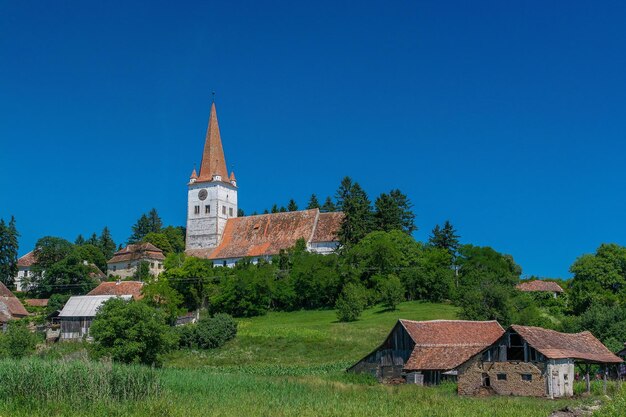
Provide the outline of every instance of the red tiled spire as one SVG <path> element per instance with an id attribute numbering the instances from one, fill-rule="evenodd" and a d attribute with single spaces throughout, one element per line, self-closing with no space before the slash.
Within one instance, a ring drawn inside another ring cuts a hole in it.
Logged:
<path id="1" fill-rule="evenodd" d="M 231 172 L 230 179 L 229 177 L 230 181 L 236 181 L 235 175 L 234 172 L 235 171 Z"/>
<path id="2" fill-rule="evenodd" d="M 216 112 L 215 102 L 211 107 L 209 122 L 206 136 L 204 149 L 199 176 L 197 182 L 211 181 L 214 175 L 220 175 L 223 182 L 228 182 L 228 176 L 224 154 L 220 134 Z"/>
<path id="3" fill-rule="evenodd" d="M 198 178 L 197 173 L 195 167 L 194 168 L 190 177 L 190 179 L 196 179 Z"/>

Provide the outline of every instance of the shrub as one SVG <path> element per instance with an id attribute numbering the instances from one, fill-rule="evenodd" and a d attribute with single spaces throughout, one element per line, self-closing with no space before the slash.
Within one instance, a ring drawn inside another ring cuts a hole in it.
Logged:
<path id="1" fill-rule="evenodd" d="M 104 302 L 94 319 L 90 329 L 90 334 L 94 339 L 91 352 L 97 357 L 110 356 L 113 360 L 126 363 L 138 363 L 150 365 L 160 365 L 160 356 L 169 351 L 177 344 L 176 335 L 166 323 L 165 314 L 153 308 L 142 302 L 132 301 L 127 302 L 117 297 Z"/>
<path id="2" fill-rule="evenodd" d="M 179 346 L 185 348 L 192 348 L 197 346 L 197 325 L 193 323 L 187 324 L 175 327 L 175 329 L 178 335 Z"/>
<path id="3" fill-rule="evenodd" d="M 344 322 L 354 321 L 359 318 L 367 303 L 367 291 L 362 285 L 350 283 L 345 286 L 336 303 L 337 315 L 338 320 Z"/>
<path id="4" fill-rule="evenodd" d="M 9 323 L 7 331 L 3 334 L 0 333 L 0 357 L 19 358 L 25 356 L 34 351 L 39 338 L 27 328 L 25 321 L 14 321 Z"/>
<path id="5" fill-rule="evenodd" d="M 203 349 L 212 349 L 221 347 L 228 341 L 234 338 L 237 333 L 237 324 L 233 318 L 227 314 L 217 314 L 212 317 L 206 317 L 199 320 L 197 324 L 190 324 L 178 327 L 177 331 L 179 338 L 179 346 L 188 348 L 197 347 Z"/>
<path id="6" fill-rule="evenodd" d="M 405 290 L 399 278 L 395 275 L 391 274 L 386 279 L 381 281 L 379 287 L 379 291 L 382 303 L 386 307 L 391 310 L 395 310 L 397 305 L 401 302 L 405 300 Z"/>

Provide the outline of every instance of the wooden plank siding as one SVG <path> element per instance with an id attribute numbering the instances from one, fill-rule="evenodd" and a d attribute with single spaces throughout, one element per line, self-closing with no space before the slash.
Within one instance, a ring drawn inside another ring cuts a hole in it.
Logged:
<path id="1" fill-rule="evenodd" d="M 62 317 L 60 321 L 60 328 L 61 332 L 60 337 L 63 340 L 79 339 L 84 336 L 88 336 L 89 330 L 93 317 Z"/>
<path id="2" fill-rule="evenodd" d="M 378 379 L 383 380 L 401 377 L 403 367 L 414 349 L 415 343 L 400 322 L 398 322 L 381 346 L 366 356 L 348 370 L 349 372 L 362 373 L 369 373 Z"/>

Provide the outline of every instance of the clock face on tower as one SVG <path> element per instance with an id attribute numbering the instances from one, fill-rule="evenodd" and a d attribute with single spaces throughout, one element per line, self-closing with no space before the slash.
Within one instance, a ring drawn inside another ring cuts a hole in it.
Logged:
<path id="1" fill-rule="evenodd" d="M 206 189 L 203 189 L 199 191 L 198 196 L 200 200 L 205 200 L 207 197 L 208 193 Z"/>

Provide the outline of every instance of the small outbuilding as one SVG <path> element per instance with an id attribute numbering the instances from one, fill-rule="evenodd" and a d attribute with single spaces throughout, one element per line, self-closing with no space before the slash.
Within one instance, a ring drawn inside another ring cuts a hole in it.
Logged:
<path id="1" fill-rule="evenodd" d="M 440 383 L 444 379 L 455 379 L 457 367 L 474 355 L 489 346 L 503 335 L 504 329 L 495 321 L 432 320 L 427 321 L 398 320 L 391 332 L 378 348 L 348 369 L 349 372 L 370 373 L 381 381 L 402 379 L 410 383 L 431 385 Z"/>
<path id="2" fill-rule="evenodd" d="M 119 281 L 102 282 L 97 287 L 90 291 L 87 295 L 101 295 L 130 296 L 136 300 L 143 298 L 142 291 L 144 283 L 140 281 Z"/>
<path id="3" fill-rule="evenodd" d="M 60 329 L 61 329 L 60 339 L 65 340 L 80 339 L 89 335 L 89 329 L 93 320 L 102 304 L 112 298 L 118 297 L 114 295 L 88 295 L 86 296 L 71 296 L 59 314 Z M 126 300 L 130 300 L 132 296 L 126 295 L 120 297 Z"/>
<path id="4" fill-rule="evenodd" d="M 551 281 L 537 280 L 531 281 L 525 281 L 517 285 L 516 287 L 519 291 L 526 292 L 541 292 L 552 293 L 553 297 L 557 297 L 564 292 L 563 288 L 555 282 Z"/>
<path id="5" fill-rule="evenodd" d="M 0 328 L 5 329 L 7 323 L 11 320 L 26 317 L 30 314 L 29 313 L 18 298 L 0 281 Z"/>
<path id="6" fill-rule="evenodd" d="M 588 331 L 574 334 L 561 333 L 556 331 L 535 327 L 512 325 L 502 336 L 489 347 L 474 355 L 458 368 L 458 394 L 463 395 L 474 395 L 482 393 L 541 397 L 546 396 L 552 398 L 573 396 L 573 391 L 575 363 L 608 365 L 621 363 L 622 359 L 616 356 Z"/>

